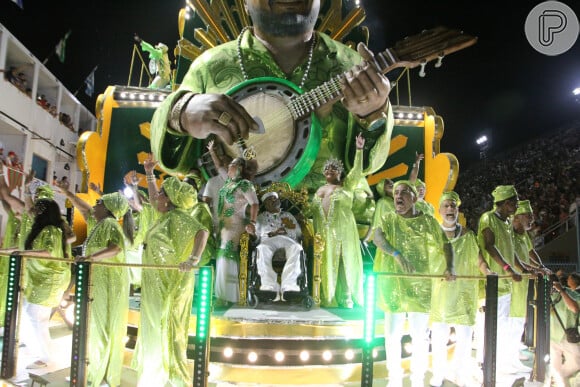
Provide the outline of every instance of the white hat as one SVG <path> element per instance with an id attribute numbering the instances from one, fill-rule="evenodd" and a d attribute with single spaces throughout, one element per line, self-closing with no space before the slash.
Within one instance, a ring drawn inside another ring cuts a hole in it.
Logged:
<path id="1" fill-rule="evenodd" d="M 263 202 L 270 197 L 280 198 L 279 197 L 277 193 L 278 192 L 271 191 L 273 192 L 268 192 L 263 195 L 262 194 L 261 201 Z"/>

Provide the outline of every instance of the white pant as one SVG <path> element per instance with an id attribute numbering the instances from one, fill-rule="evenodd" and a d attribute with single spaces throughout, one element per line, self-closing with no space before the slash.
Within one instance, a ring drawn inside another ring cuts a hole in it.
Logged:
<path id="1" fill-rule="evenodd" d="M 20 337 L 26 346 L 30 351 L 31 355 L 37 359 L 46 363 L 50 360 L 50 347 L 51 339 L 49 329 L 49 324 L 52 308 L 50 307 L 30 303 L 24 299 L 22 306 L 21 332 Z"/>
<path id="2" fill-rule="evenodd" d="M 303 250 L 301 245 L 293 239 L 283 235 L 280 235 L 262 239 L 261 243 L 257 246 L 257 265 L 258 273 L 261 278 L 261 286 L 273 287 L 274 291 L 279 291 L 279 286 L 277 282 L 277 275 L 272 266 L 272 258 L 275 251 L 279 249 L 284 249 L 286 256 L 286 262 L 282 272 L 281 281 L 281 288 L 282 292 L 289 291 L 298 291 L 297 279 L 301 272 L 301 268 L 300 255 Z"/>
<path id="3" fill-rule="evenodd" d="M 401 365 L 401 340 L 404 333 L 404 328 L 405 320 L 408 319 L 408 323 L 409 333 L 412 339 L 413 349 L 411 357 L 411 377 L 412 385 L 424 385 L 424 376 L 428 367 L 429 345 L 428 337 L 429 329 L 429 313 L 408 312 L 410 313 L 385 313 L 385 341 L 387 361 L 386 360 L 389 377 L 389 385 L 401 385 L 402 382 L 403 372 Z"/>
<path id="4" fill-rule="evenodd" d="M 239 302 L 239 263 L 230 259 L 220 258 L 216 262 L 216 275 L 214 289 L 215 296 L 219 299 L 235 303 Z"/>
<path id="5" fill-rule="evenodd" d="M 520 350 L 522 343 L 522 336 L 525 329 L 525 317 L 510 317 L 509 322 L 511 331 L 510 338 L 513 341 L 505 347 L 511 352 L 511 356 L 519 362 Z"/>
<path id="6" fill-rule="evenodd" d="M 471 356 L 472 346 L 472 336 L 473 330 L 471 326 L 461 325 L 454 325 L 456 336 L 454 355 L 449 365 L 447 362 L 447 343 L 449 339 L 450 325 L 446 323 L 434 322 L 431 325 L 432 364 L 433 378 L 438 381 L 444 379 L 448 372 L 454 374 L 464 381 L 469 380 L 473 369 L 472 354 Z"/>

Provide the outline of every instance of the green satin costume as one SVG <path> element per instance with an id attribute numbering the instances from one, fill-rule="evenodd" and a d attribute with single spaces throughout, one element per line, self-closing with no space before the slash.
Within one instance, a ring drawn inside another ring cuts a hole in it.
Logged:
<path id="1" fill-rule="evenodd" d="M 463 280 L 459 279 L 454 281 L 434 280 L 431 303 L 431 311 L 430 318 L 432 322 L 442 322 L 450 324 L 456 324 L 468 326 L 474 326 L 478 304 L 479 281 L 475 280 Z M 465 234 L 450 239 L 454 253 L 454 265 L 455 271 L 458 276 L 477 276 L 481 275 L 478 265 L 479 248 L 475 234 L 471 231 L 467 231 Z M 445 270 L 445 266 L 442 266 L 439 271 Z"/>
<path id="2" fill-rule="evenodd" d="M 514 262 L 514 255 L 513 230 L 511 222 L 501 220 L 493 210 L 485 213 L 480 217 L 478 229 L 478 243 L 485 259 L 488 263 L 489 267 L 492 272 L 500 273 L 504 272 L 503 268 L 494 260 L 486 250 L 483 238 L 483 230 L 488 228 L 494 233 L 495 239 L 495 245 L 498 250 L 506 262 L 513 266 Z M 507 294 L 511 294 L 513 281 L 510 279 L 498 279 L 498 296 L 502 296 Z"/>
<path id="3" fill-rule="evenodd" d="M 384 214 L 380 227 L 384 234 L 386 240 L 408 260 L 415 267 L 415 274 L 431 274 L 442 275 L 446 268 L 446 264 L 443 246 L 448 240 L 435 218 L 424 213 L 412 218 L 405 218 L 393 212 Z M 431 306 L 431 300 L 432 280 L 423 278 L 379 277 L 378 285 L 379 293 L 378 304 L 381 309 L 388 313 L 416 312 L 429 313 Z M 404 273 L 391 255 L 378 248 L 373 269 L 377 272 Z"/>
<path id="4" fill-rule="evenodd" d="M 194 290 L 194 273 L 174 270 L 143 269 L 142 276 L 140 319 L 138 342 L 134 364 L 141 380 L 156 386 L 188 386 L 192 380 L 192 370 L 188 364 L 186 355 L 190 317 Z M 189 215 L 191 210 L 175 209 L 160 215 L 145 237 L 146 245 L 143 252 L 143 265 L 177 265 L 187 260 L 193 249 L 195 236 L 199 230 L 206 228 Z"/>
<path id="5" fill-rule="evenodd" d="M 325 244 L 322 254 L 321 271 L 321 302 L 323 306 L 335 306 L 351 300 L 351 296 L 353 302 L 359 305 L 363 305 L 363 268 L 360 242 L 355 218 L 352 210 L 354 193 L 364 179 L 362 172 L 362 151 L 357 150 L 353 167 L 345 179 L 343 185 L 332 192 L 327 216 L 322 206 L 322 200 L 317 194 L 313 197 L 311 209 L 314 229 L 322 238 Z M 345 271 L 346 283 L 341 282 L 338 273 L 341 260 Z"/>
<path id="6" fill-rule="evenodd" d="M 95 385 L 99 386 L 104 378 L 111 386 L 121 386 L 121 372 L 125 345 L 123 340 L 126 334 L 128 314 L 129 294 L 129 279 L 127 267 L 104 266 L 93 264 L 91 270 L 91 281 L 93 288 L 91 294 L 92 301 L 89 324 L 87 381 Z M 108 217 L 97 223 L 88 220 L 88 227 L 89 233 L 83 245 L 83 255 L 87 256 L 103 249 L 112 244 L 118 246 L 121 250 L 117 255 L 103 260 L 102 262 L 118 263 L 125 263 L 125 239 L 123 231 L 120 225 L 114 218 Z"/>
<path id="7" fill-rule="evenodd" d="M 224 93 L 244 81 L 237 53 L 237 41 L 234 40 L 205 51 L 194 61 L 181 83 L 179 90 L 167 97 L 156 111 L 151 123 L 151 148 L 162 168 L 170 172 L 178 172 L 187 173 L 197 163 L 192 150 L 201 145 L 199 140 L 173 132 L 167 125 L 170 109 L 175 99 L 187 91 L 203 93 Z M 313 194 L 325 181 L 322 171 L 325 161 L 331 156 L 343 161 L 348 171 L 353 153 L 348 152 L 354 148 L 354 138 L 361 128 L 341 103 L 336 103 L 328 116 L 321 118 L 322 130 L 321 146 L 315 162 L 310 172 L 302 182 Z M 313 53 L 311 67 L 303 88 L 307 92 L 360 63 L 362 59 L 356 51 L 322 33 L 317 32 L 317 43 Z M 292 74 L 286 76 L 260 41 L 256 39 L 250 31 L 246 31 L 241 40 L 241 46 L 245 69 L 250 79 L 261 77 L 274 77 L 287 80 L 299 86 L 307 66 L 306 60 L 294 70 Z M 392 109 L 389 108 L 387 125 L 372 132 L 363 130 L 363 135 L 367 140 L 367 146 L 374 142 L 367 159 L 369 163 L 365 170 L 365 175 L 375 172 L 383 166 L 388 154 L 393 124 Z"/>

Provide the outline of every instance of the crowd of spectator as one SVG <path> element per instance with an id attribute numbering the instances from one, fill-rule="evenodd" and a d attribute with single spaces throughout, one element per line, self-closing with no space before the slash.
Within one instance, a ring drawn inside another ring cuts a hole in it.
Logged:
<path id="1" fill-rule="evenodd" d="M 36 102 L 37 104 L 47 111 L 55 118 L 57 114 L 57 110 L 56 105 L 50 103 L 47 99 L 44 94 L 39 94 L 37 97 Z"/>
<path id="2" fill-rule="evenodd" d="M 7 182 L 10 192 L 15 189 L 21 190 L 22 183 L 23 179 L 23 165 L 18 156 L 14 151 L 9 151 L 5 156 L 4 151 L 4 145 L 0 142 L 0 161 L 2 166 L 2 170 L 0 172 L 2 172 L 5 165 L 7 168 Z"/>
<path id="3" fill-rule="evenodd" d="M 9 82 L 21 91 L 31 97 L 31 90 L 28 86 L 28 82 L 25 73 L 15 66 L 10 66 L 8 70 L 1 70 L 4 74 L 5 80 Z M 60 122 L 69 129 L 74 132 L 75 130 L 71 116 L 63 112 L 58 113 L 56 105 L 52 103 L 46 98 L 45 94 L 39 93 L 36 98 L 36 103 L 48 112 L 54 117 L 58 116 Z"/>
<path id="4" fill-rule="evenodd" d="M 580 121 L 566 127 L 534 139 L 511 150 L 478 162 L 460 172 L 456 188 L 462 199 L 462 208 L 468 226 L 476 231 L 480 214 L 492 208 L 492 197 L 486 193 L 492 191 L 495 186 L 502 184 L 512 184 L 516 186 L 520 199 L 530 199 L 534 211 L 535 221 L 534 236 L 543 236 L 553 225 L 575 217 L 576 205 L 580 191 L 578 176 L 580 157 Z M 558 228 L 553 233 L 546 235 L 548 239 L 558 234 Z"/>

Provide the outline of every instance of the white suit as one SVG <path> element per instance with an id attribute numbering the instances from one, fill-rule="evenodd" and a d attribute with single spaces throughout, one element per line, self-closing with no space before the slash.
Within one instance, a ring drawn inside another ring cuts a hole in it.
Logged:
<path id="1" fill-rule="evenodd" d="M 258 272 L 261 278 L 261 290 L 270 290 L 278 292 L 281 288 L 282 293 L 288 291 L 300 291 L 299 287 L 297 283 L 297 278 L 301 274 L 300 259 L 300 255 L 303 250 L 301 245 L 298 241 L 301 236 L 300 226 L 294 216 L 289 213 L 282 211 L 275 213 L 265 211 L 258 215 L 256 229 L 256 233 L 260 239 L 259 245 L 257 247 L 257 266 Z M 281 287 L 277 282 L 277 275 L 272 266 L 272 259 L 274 252 L 279 249 L 284 249 L 286 256 L 286 262 L 282 272 Z M 286 235 L 267 236 L 270 232 L 278 230 L 283 227 L 286 231 Z"/>

